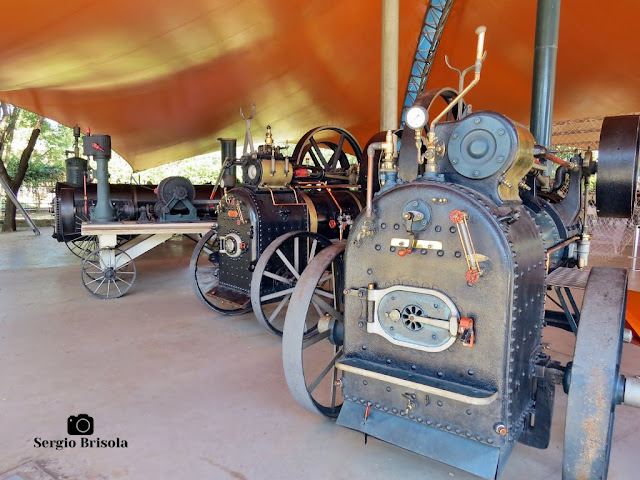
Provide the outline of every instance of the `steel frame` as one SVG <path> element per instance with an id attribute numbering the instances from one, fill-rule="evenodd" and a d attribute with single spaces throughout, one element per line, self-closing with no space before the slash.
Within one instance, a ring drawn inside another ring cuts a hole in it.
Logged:
<path id="1" fill-rule="evenodd" d="M 454 0 L 431 0 L 427 9 L 416 48 L 408 81 L 401 116 L 401 124 L 404 125 L 405 117 L 407 109 L 412 106 L 416 98 L 425 88 L 438 45 L 447 19 Z"/>

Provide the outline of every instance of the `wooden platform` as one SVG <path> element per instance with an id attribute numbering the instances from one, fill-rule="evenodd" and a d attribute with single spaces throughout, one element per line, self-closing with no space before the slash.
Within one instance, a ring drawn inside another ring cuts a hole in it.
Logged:
<path id="1" fill-rule="evenodd" d="M 82 223 L 81 230 L 82 235 L 143 235 L 166 234 L 201 234 L 205 233 L 215 226 L 217 222 L 200 222 L 166 223 L 155 222 L 145 223 L 138 223 L 131 221 L 123 221 L 125 222 L 101 223 Z"/>

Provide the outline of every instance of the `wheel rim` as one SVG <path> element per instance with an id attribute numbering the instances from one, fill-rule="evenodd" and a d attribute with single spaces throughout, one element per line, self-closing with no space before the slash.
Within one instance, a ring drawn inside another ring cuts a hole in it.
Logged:
<path id="1" fill-rule="evenodd" d="M 292 163 L 297 166 L 303 166 L 304 157 L 308 154 L 315 168 L 327 172 L 346 171 L 350 166 L 345 153 L 352 154 L 358 159 L 362 156 L 362 150 L 356 139 L 347 131 L 339 127 L 327 126 L 321 126 L 313 129 L 307 132 L 296 145 L 292 157 Z M 327 145 L 332 152 L 330 156 L 325 155 L 322 150 L 321 144 Z M 331 147 L 335 144 L 335 148 Z"/>
<path id="2" fill-rule="evenodd" d="M 301 273 L 314 257 L 332 242 L 325 237 L 315 233 L 301 231 L 285 234 L 273 241 L 264 251 L 256 264 L 251 283 L 251 300 L 254 313 L 259 323 L 275 335 L 282 336 L 285 319 L 294 290 Z M 316 328 L 317 322 L 306 324 L 304 331 L 305 336 L 312 335 Z"/>
<path id="3" fill-rule="evenodd" d="M 83 261 L 82 266 L 82 281 L 85 288 L 96 297 L 104 299 L 109 299 L 121 297 L 129 291 L 135 281 L 136 275 L 136 269 L 133 261 L 127 253 L 117 248 L 102 248 L 88 254 Z"/>
<path id="4" fill-rule="evenodd" d="M 623 338 L 627 285 L 627 271 L 623 269 L 595 267 L 591 271 L 585 291 L 577 336 L 569 390 L 565 434 L 563 466 L 563 480 L 594 479 L 603 479 L 607 477 L 616 404 L 621 403 L 621 392 L 619 376 Z"/>
<path id="5" fill-rule="evenodd" d="M 242 308 L 237 308 L 229 303 L 215 297 L 211 294 L 218 285 L 219 281 L 218 273 L 219 269 L 218 256 L 218 239 L 217 230 L 212 229 L 203 236 L 197 244 L 192 255 L 190 263 L 190 271 L 194 292 L 199 300 L 205 305 L 217 312 L 227 315 L 238 315 L 246 313 L 250 311 L 250 307 Z"/>
<path id="6" fill-rule="evenodd" d="M 316 256 L 303 272 L 291 300 L 291 305 L 287 312 L 283 335 L 283 364 L 286 381 L 293 396 L 301 406 L 312 413 L 336 419 L 342 405 L 342 397 L 336 384 L 337 374 L 335 363 L 342 355 L 342 345 L 335 345 L 330 341 L 329 332 L 320 333 L 316 331 L 311 337 L 304 339 L 303 334 L 308 315 L 317 315 L 327 314 L 337 322 L 343 322 L 341 303 L 341 276 L 342 254 L 345 248 L 345 242 L 340 242 L 326 248 Z M 327 305 L 316 293 L 318 285 L 327 281 L 327 275 L 330 275 L 334 299 L 333 305 Z"/>
<path id="7" fill-rule="evenodd" d="M 77 237 L 70 240 L 65 241 L 65 244 L 70 251 L 76 256 L 81 259 L 84 259 L 86 255 L 97 250 L 99 245 L 98 243 L 98 239 L 96 235 L 82 235 Z"/>

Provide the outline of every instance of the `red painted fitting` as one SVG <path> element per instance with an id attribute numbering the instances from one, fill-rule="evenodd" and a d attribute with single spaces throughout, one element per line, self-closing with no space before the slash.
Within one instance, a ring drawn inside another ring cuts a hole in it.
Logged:
<path id="1" fill-rule="evenodd" d="M 449 217 L 452 222 L 456 224 L 460 224 L 464 221 L 466 217 L 466 213 L 460 210 L 451 210 Z"/>
<path id="2" fill-rule="evenodd" d="M 466 272 L 465 277 L 466 281 L 470 284 L 474 284 L 478 282 L 480 276 L 478 271 L 476 270 L 470 269 Z"/>

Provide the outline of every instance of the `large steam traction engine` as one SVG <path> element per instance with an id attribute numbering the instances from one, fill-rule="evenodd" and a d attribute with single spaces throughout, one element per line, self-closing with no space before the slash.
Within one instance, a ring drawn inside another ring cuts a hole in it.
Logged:
<path id="1" fill-rule="evenodd" d="M 332 244 L 316 255 L 299 277 L 286 317 L 283 339 L 283 363 L 288 386 L 298 403 L 311 412 L 333 418 L 341 425 L 492 480 L 499 474 L 516 442 L 540 448 L 548 447 L 556 383 L 563 384 L 568 396 L 563 479 L 606 479 L 615 406 L 621 403 L 640 407 L 640 383 L 619 373 L 622 342 L 629 332 L 624 329 L 627 271 L 614 268 L 580 269 L 587 264 L 589 237 L 583 218 L 588 180 L 596 167 L 587 154 L 565 163 L 534 143 L 532 133 L 497 112 L 481 111 L 440 122 L 462 99 L 446 91 L 424 93 L 407 113 L 401 148 L 384 167 L 385 185 L 353 224 L 349 241 Z M 598 206 L 602 216 L 629 216 L 635 199 L 640 138 L 639 116 L 607 117 L 602 128 L 598 167 Z M 542 350 L 542 330 L 547 320 L 578 332 L 574 360 L 565 366 L 549 358 Z M 552 286 L 566 293 L 584 288 L 582 308 L 567 309 L 561 314 L 545 311 L 545 295 Z M 561 163 L 563 182 L 568 176 L 569 192 L 564 199 L 552 194 L 556 183 L 543 174 L 545 158 Z M 332 281 L 338 294 L 327 308 L 319 310 L 313 300 L 320 285 Z M 429 105 L 441 95 L 450 105 L 429 123 Z M 479 39 L 475 83 L 479 78 L 483 47 Z M 311 337 L 305 332 L 309 322 L 319 325 Z M 369 177 L 373 176 L 373 151 L 369 148 Z M 423 142 L 423 127 L 429 128 Z"/>
<path id="2" fill-rule="evenodd" d="M 346 131 L 336 127 L 318 127 L 307 132 L 297 144 L 290 158 L 273 143 L 269 127 L 265 144 L 252 153 L 245 147 L 245 154 L 239 159 L 235 158 L 235 140 L 222 139 L 222 156 L 225 161 L 221 187 L 224 191 L 217 210 L 217 226 L 202 237 L 192 256 L 191 271 L 196 295 L 207 306 L 226 315 L 243 314 L 253 309 L 257 318 L 270 332 L 281 335 L 284 318 L 290 298 L 300 274 L 311 259 L 335 241 L 346 237 L 353 220 L 362 208 L 364 201 L 357 184 L 357 161 L 361 156 L 361 149 L 357 141 Z M 313 304 L 323 305 L 335 294 L 319 289 Z M 243 184 L 236 185 L 236 172 L 239 167 L 242 171 Z M 314 323 L 304 329 L 310 331 L 316 327 Z"/>

